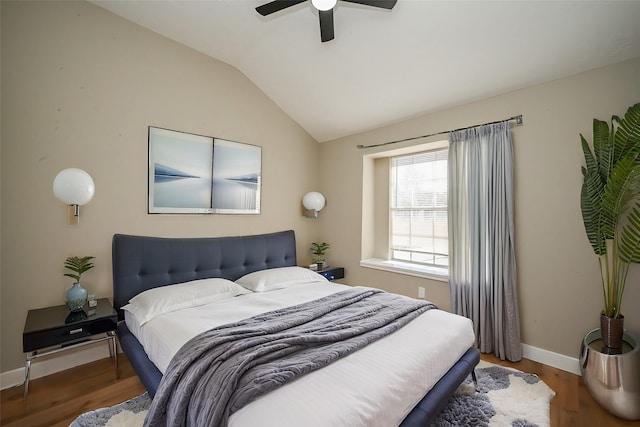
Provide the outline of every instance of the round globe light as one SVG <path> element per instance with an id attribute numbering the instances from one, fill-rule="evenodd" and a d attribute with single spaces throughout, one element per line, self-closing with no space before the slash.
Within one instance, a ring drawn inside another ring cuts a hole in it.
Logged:
<path id="1" fill-rule="evenodd" d="M 93 197 L 95 190 L 95 185 L 93 180 L 89 174 L 83 170 L 76 168 L 69 168 L 61 171 L 55 178 L 53 184 L 53 190 L 56 197 L 61 201 L 67 205 L 83 205 L 89 202 Z"/>
<path id="2" fill-rule="evenodd" d="M 330 10 L 336 5 L 337 1 L 338 0 L 311 0 L 313 6 L 317 9 L 321 11 L 326 11 Z"/>
<path id="3" fill-rule="evenodd" d="M 321 193 L 317 192 L 308 192 L 303 197 L 303 205 L 305 209 L 315 211 L 319 211 L 324 208 L 326 202 L 324 197 Z"/>

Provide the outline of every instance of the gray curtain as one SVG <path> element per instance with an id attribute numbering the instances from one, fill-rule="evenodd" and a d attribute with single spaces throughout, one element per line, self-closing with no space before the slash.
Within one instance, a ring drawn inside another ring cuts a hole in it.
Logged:
<path id="1" fill-rule="evenodd" d="M 516 270 L 514 244 L 513 158 L 511 138 L 508 121 L 452 132 L 450 138 L 448 169 L 448 192 L 449 202 L 448 215 L 449 237 L 449 281 L 452 309 L 454 313 L 470 318 L 473 322 L 476 335 L 476 344 L 482 353 L 492 353 L 504 360 L 516 361 L 522 359 L 518 305 L 516 289 Z"/>

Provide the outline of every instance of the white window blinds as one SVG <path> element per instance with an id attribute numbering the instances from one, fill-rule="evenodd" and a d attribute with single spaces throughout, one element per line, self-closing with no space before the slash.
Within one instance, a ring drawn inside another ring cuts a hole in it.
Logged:
<path id="1" fill-rule="evenodd" d="M 447 187 L 447 164 L 448 148 L 403 156 L 393 157 L 391 161 L 391 201 L 390 205 L 391 231 L 391 240 L 390 257 L 396 260 L 446 268 L 448 264 Z"/>

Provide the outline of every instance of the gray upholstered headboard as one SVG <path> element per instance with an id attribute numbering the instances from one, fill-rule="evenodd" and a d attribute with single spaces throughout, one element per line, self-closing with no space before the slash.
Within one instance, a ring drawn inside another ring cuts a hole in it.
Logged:
<path id="1" fill-rule="evenodd" d="M 121 320 L 123 319 L 122 306 L 126 305 L 131 298 L 147 289 L 199 279 L 218 277 L 235 280 L 246 274 L 259 270 L 296 265 L 296 254 L 295 235 L 293 229 L 269 234 L 229 237 L 203 238 L 164 238 L 116 234 L 113 238 L 112 247 L 113 269 L 113 291 L 114 305 Z"/>

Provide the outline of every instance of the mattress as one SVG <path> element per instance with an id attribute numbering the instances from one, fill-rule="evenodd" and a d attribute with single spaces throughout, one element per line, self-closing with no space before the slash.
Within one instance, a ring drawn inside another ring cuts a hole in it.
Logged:
<path id="1" fill-rule="evenodd" d="M 439 310 L 428 310 L 400 330 L 353 353 L 320 370 L 306 375 L 257 399 L 231 416 L 230 425 L 237 427 L 261 425 L 350 426 L 390 426 L 399 424 L 417 403 L 449 369 L 475 343 L 471 320 Z M 164 373 L 171 359 L 181 346 L 194 336 L 211 328 L 269 311 L 313 300 L 352 287 L 325 281 L 304 284 L 267 292 L 251 293 L 222 301 L 167 313 L 153 319 L 140 326 L 129 312 L 124 312 L 127 326 L 140 342 L 153 363 Z"/>

